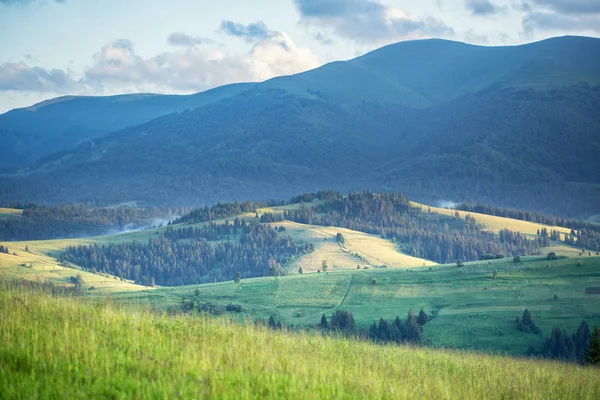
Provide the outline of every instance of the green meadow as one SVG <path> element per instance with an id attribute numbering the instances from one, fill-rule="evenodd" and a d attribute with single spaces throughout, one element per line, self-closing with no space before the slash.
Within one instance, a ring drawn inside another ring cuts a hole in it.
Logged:
<path id="1" fill-rule="evenodd" d="M 39 289 L 28 288 L 3 281 L 0 296 L 0 384 L 3 398 L 26 399 L 69 398 L 225 398 L 230 399 L 275 398 L 356 398 L 504 399 L 511 398 L 550 399 L 596 399 L 600 391 L 600 373 L 598 369 L 547 361 L 521 359 L 449 350 L 374 345 L 349 339 L 324 337 L 315 332 L 274 332 L 262 327 L 209 317 L 172 316 L 140 309 L 123 308 L 110 302 L 92 304 L 76 298 L 53 297 Z"/>
<path id="2" fill-rule="evenodd" d="M 585 293 L 587 287 L 600 287 L 600 257 L 565 258 L 549 261 L 544 257 L 524 257 L 522 262 L 514 263 L 512 259 L 467 263 L 461 268 L 451 265 L 415 268 L 411 270 L 384 268 L 341 271 L 249 279 L 241 281 L 147 290 L 111 294 L 110 298 L 117 302 L 140 306 L 151 306 L 159 309 L 178 308 L 183 300 L 220 305 L 239 304 L 245 309 L 244 313 L 226 314 L 239 319 L 267 319 L 272 315 L 286 324 L 301 330 L 318 324 L 322 314 L 329 316 L 338 309 L 351 311 L 358 326 L 366 328 L 378 318 L 392 319 L 398 316 L 404 317 L 411 307 L 416 313 L 423 307 L 428 314 L 434 312 L 438 315 L 424 328 L 424 340 L 432 346 L 481 350 L 505 354 L 523 354 L 531 347 L 537 351 L 554 326 L 573 332 L 584 319 L 591 325 L 600 324 L 600 295 Z M 516 329 L 515 319 L 520 316 L 527 308 L 544 334 L 540 335 L 523 333 Z M 493 270 L 497 270 L 497 278 L 493 279 Z M 105 295 L 98 295 L 95 299 L 103 299 Z"/>

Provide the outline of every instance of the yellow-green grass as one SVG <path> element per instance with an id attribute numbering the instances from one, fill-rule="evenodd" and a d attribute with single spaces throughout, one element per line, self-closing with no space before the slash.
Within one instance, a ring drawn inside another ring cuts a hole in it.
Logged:
<path id="1" fill-rule="evenodd" d="M 239 283 L 232 282 L 157 289 L 151 292 L 112 294 L 111 299 L 129 304 L 144 304 L 162 308 L 179 307 L 183 299 L 221 304 L 241 304 L 246 310 L 240 317 L 268 319 L 272 314 L 287 324 L 302 328 L 318 324 L 322 314 L 330 315 L 338 309 L 351 311 L 359 327 L 366 328 L 381 317 L 389 319 L 405 315 L 410 308 L 418 312 L 422 306 L 428 313 L 437 308 L 439 316 L 425 326 L 424 339 L 435 346 L 464 348 L 514 354 L 522 354 L 532 347 L 539 350 L 544 336 L 522 333 L 516 329 L 515 318 L 520 317 L 526 308 L 532 312 L 534 320 L 547 336 L 555 325 L 572 333 L 584 319 L 590 324 L 600 324 L 600 295 L 585 294 L 586 288 L 600 286 L 600 257 L 586 257 L 578 259 L 564 259 L 548 261 L 541 257 L 524 257 L 521 263 L 503 260 L 468 263 L 462 269 L 455 266 L 440 266 L 409 271 L 400 269 L 376 269 L 315 273 L 275 278 L 244 279 Z M 497 279 L 492 278 L 493 269 L 498 271 Z"/>
<path id="2" fill-rule="evenodd" d="M 437 265 L 433 262 L 401 253 L 395 244 L 377 236 L 342 228 L 301 224 L 290 221 L 284 221 L 272 224 L 276 226 L 282 226 L 286 228 L 285 234 L 289 235 L 298 242 L 311 243 L 315 246 L 315 251 L 303 257 L 292 266 L 291 271 L 301 268 L 306 272 L 314 272 L 322 268 L 322 261 L 327 261 L 330 270 L 347 269 L 356 269 L 357 265 L 363 266 L 386 266 L 390 268 L 404 268 Z M 344 235 L 345 243 L 341 246 L 336 240 L 337 233 Z"/>
<path id="3" fill-rule="evenodd" d="M 5 208 L 1 208 L 0 206 L 0 220 L 15 217 L 21 216 L 23 211 L 19 209 Z"/>
<path id="4" fill-rule="evenodd" d="M 0 291 L 0 384 L 3 398 L 25 399 L 48 398 L 162 398 L 295 399 L 362 398 L 493 399 L 521 398 L 538 399 L 596 399 L 600 393 L 600 369 L 545 361 L 520 359 L 428 348 L 395 347 L 321 336 L 317 333 L 296 333 L 274 332 L 251 324 L 239 325 L 222 319 L 160 315 L 142 310 L 120 309 L 112 305 L 84 304 L 73 298 L 54 298 L 35 291 L 4 285 Z"/>
<path id="5" fill-rule="evenodd" d="M 563 234 L 570 234 L 571 229 L 563 227 L 552 226 L 526 221 L 471 212 L 459 211 L 460 216 L 462 219 L 466 218 L 466 215 L 470 215 L 475 218 L 477 222 L 483 224 L 486 229 L 492 232 L 497 233 L 503 229 L 507 229 L 529 235 L 537 235 L 538 230 L 545 228 L 549 231 L 554 230 L 558 231 L 563 235 L 560 235 L 564 238 Z M 443 215 L 454 217 L 456 210 L 429 206 L 413 202 L 412 205 L 420 207 L 425 211 L 429 209 L 433 212 Z"/>
<path id="6" fill-rule="evenodd" d="M 134 291 L 147 290 L 148 288 L 142 286 L 136 285 L 129 281 L 123 281 L 107 274 L 93 274 L 79 269 L 75 266 L 71 265 L 68 266 L 60 264 L 57 259 L 39 251 L 41 249 L 32 242 L 8 242 L 2 244 L 9 248 L 10 254 L 0 253 L 0 274 L 12 277 L 16 277 L 38 282 L 49 281 L 56 284 L 69 284 L 70 277 L 81 274 L 85 284 L 89 287 L 94 287 L 93 291 L 103 294 L 113 292 Z M 46 250 L 48 245 L 44 241 L 39 241 Z M 25 251 L 25 245 L 29 246 L 29 251 Z"/>

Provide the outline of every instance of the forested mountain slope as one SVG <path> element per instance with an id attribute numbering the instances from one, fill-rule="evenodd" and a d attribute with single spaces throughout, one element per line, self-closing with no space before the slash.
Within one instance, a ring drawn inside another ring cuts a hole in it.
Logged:
<path id="1" fill-rule="evenodd" d="M 225 86 L 209 91 L 192 95 L 173 95 L 137 94 L 101 97 L 77 96 L 66 96 L 43 102 L 27 108 L 16 109 L 0 115 L 0 168 L 26 166 L 56 151 L 69 150 L 81 143 L 127 127 L 136 125 L 164 115 L 202 106 L 233 95 L 252 86 L 252 84 L 238 84 Z"/>
<path id="2" fill-rule="evenodd" d="M 28 171 L 0 177 L 0 201 L 86 201 L 98 199 L 110 202 L 134 200 L 155 204 L 200 204 L 233 199 L 284 198 L 298 192 L 330 188 L 341 190 L 362 189 L 402 191 L 418 200 L 430 202 L 437 200 L 479 201 L 571 216 L 585 217 L 600 212 L 600 94 L 600 39 L 567 37 L 516 47 L 484 47 L 440 40 L 406 42 L 388 46 L 351 61 L 334 63 L 302 74 L 274 79 L 254 86 L 235 95 L 183 113 L 168 115 L 112 134 L 53 157 Z"/>

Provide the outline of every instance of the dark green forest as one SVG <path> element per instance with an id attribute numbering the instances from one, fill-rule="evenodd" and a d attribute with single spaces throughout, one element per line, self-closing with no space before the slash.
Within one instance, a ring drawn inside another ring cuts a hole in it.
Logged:
<path id="1" fill-rule="evenodd" d="M 121 278 L 130 279 L 147 286 L 157 285 L 170 286 L 188 285 L 229 280 L 239 277 L 245 278 L 285 274 L 284 266 L 291 261 L 313 250 L 313 245 L 296 243 L 289 237 L 279 235 L 275 229 L 254 221 L 247 223 L 243 220 L 235 219 L 233 223 L 211 224 L 203 228 L 169 228 L 162 236 L 152 239 L 147 243 L 132 242 L 106 245 L 74 246 L 68 247 L 61 259 L 78 265 L 93 272 L 109 273 Z"/>

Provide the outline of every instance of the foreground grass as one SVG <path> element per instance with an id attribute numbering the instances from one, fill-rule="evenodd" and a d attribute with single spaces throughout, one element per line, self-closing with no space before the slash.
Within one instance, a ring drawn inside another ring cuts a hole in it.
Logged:
<path id="1" fill-rule="evenodd" d="M 127 311 L 108 304 L 96 305 L 67 298 L 53 298 L 36 290 L 13 286 L 4 283 L 0 291 L 0 386 L 3 398 L 196 398 L 207 397 L 232 398 L 462 398 L 513 398 L 554 399 L 597 398 L 600 393 L 600 370 L 543 361 L 524 360 L 429 349 L 387 347 L 361 342 L 321 337 L 317 334 L 296 334 L 276 333 L 248 324 L 243 326 L 223 320 L 195 317 L 157 315 L 147 311 Z"/>

